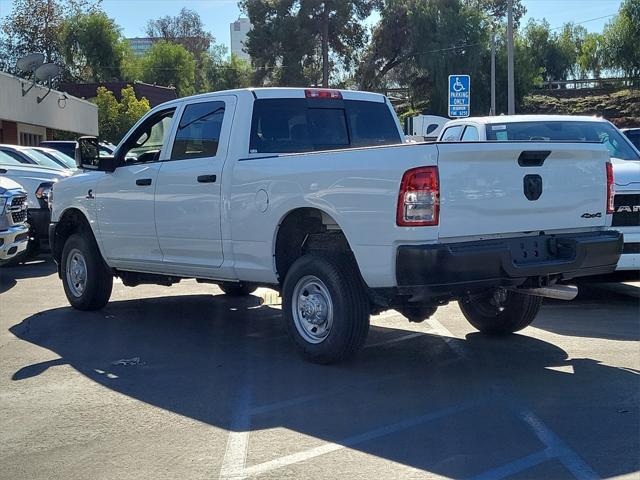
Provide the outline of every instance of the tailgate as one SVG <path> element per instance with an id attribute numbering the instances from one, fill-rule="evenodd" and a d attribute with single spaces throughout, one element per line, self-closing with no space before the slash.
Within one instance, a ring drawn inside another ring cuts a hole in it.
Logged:
<path id="1" fill-rule="evenodd" d="M 438 143 L 438 164 L 441 198 L 439 236 L 443 238 L 594 227 L 606 225 L 606 163 L 610 157 L 604 145 L 589 143 L 509 142 L 481 143 Z"/>

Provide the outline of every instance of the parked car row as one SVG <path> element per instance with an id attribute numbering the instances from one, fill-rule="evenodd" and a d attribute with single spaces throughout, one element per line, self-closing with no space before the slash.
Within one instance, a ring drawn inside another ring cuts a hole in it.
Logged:
<path id="1" fill-rule="evenodd" d="M 25 214 L 28 225 L 27 246 L 16 251 L 12 252 L 12 263 L 16 263 L 36 254 L 42 249 L 48 249 L 48 237 L 50 218 L 49 199 L 52 187 L 59 180 L 73 175 L 73 170 L 64 168 L 55 163 L 51 164 L 45 162 L 39 163 L 40 158 L 34 149 L 0 145 L 0 178 L 13 181 L 26 192 L 26 205 Z"/>

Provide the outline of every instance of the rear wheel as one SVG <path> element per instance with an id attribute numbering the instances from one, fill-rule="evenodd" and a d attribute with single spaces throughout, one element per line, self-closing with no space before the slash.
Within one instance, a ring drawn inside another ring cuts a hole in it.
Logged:
<path id="1" fill-rule="evenodd" d="M 518 331 L 528 326 L 536 318 L 542 303 L 542 297 L 509 291 L 497 291 L 473 299 L 466 302 L 459 302 L 460 308 L 464 316 L 475 328 L 484 333 L 496 335 L 502 335 Z"/>
<path id="2" fill-rule="evenodd" d="M 289 335 L 304 358 L 312 362 L 325 364 L 343 361 L 354 355 L 362 346 L 368 333 L 370 305 L 357 270 L 352 260 L 345 258 L 330 258 L 309 253 L 295 261 L 287 273 L 283 287 L 283 311 Z"/>
<path id="3" fill-rule="evenodd" d="M 241 283 L 224 283 L 218 285 L 221 290 L 227 295 L 232 296 L 246 296 L 251 294 L 256 291 L 257 287 L 252 285 L 240 282 Z"/>
<path id="4" fill-rule="evenodd" d="M 61 267 L 64 290 L 70 304 L 75 308 L 81 310 L 96 310 L 102 308 L 109 300 L 112 291 L 113 281 L 113 276 L 104 261 L 93 238 L 89 238 L 85 235 L 73 234 L 66 240 L 61 257 Z"/>

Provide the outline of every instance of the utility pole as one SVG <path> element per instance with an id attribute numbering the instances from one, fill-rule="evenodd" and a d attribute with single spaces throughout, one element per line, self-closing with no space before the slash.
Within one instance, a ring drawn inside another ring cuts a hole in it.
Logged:
<path id="1" fill-rule="evenodd" d="M 508 14 L 507 37 L 507 44 L 508 90 L 508 114 L 511 115 L 515 114 L 515 100 L 514 77 L 514 54 L 513 50 L 514 46 L 513 17 L 513 0 L 508 0 Z"/>
<path id="2" fill-rule="evenodd" d="M 329 87 L 329 20 L 329 16 L 327 3 L 326 0 L 323 4 L 322 21 L 322 31 L 321 35 L 322 39 L 321 41 L 322 59 L 322 85 L 325 89 Z"/>
<path id="3" fill-rule="evenodd" d="M 495 24 L 492 28 L 491 49 L 491 104 L 490 115 L 495 116 L 496 114 L 496 56 L 495 30 Z"/>

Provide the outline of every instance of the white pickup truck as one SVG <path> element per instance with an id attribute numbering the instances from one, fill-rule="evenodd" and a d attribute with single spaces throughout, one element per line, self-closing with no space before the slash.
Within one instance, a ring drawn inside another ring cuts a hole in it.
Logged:
<path id="1" fill-rule="evenodd" d="M 413 321 L 426 320 L 438 307 L 455 298 L 469 321 L 482 332 L 502 334 L 522 329 L 536 317 L 543 296 L 569 298 L 575 294 L 555 282 L 580 276 L 613 271 L 622 250 L 622 234 L 609 230 L 612 187 L 608 152 L 602 145 L 565 143 L 405 144 L 398 120 L 386 97 L 378 94 L 336 90 L 260 88 L 221 92 L 179 99 L 154 108 L 134 126 L 117 147 L 113 157 L 99 157 L 97 138 L 81 138 L 76 156 L 84 171 L 56 184 L 50 200 L 52 206 L 51 243 L 68 300 L 76 309 L 101 309 L 109 300 L 114 275 L 131 287 L 143 283 L 171 284 L 187 277 L 218 284 L 227 294 L 248 294 L 261 285 L 281 291 L 284 317 L 291 337 L 305 358 L 320 363 L 338 362 L 354 354 L 366 339 L 370 314 L 395 308 Z"/>

